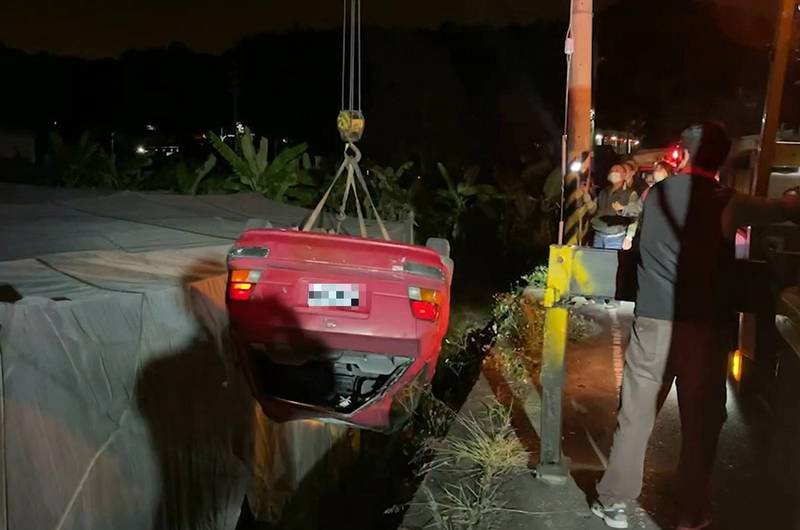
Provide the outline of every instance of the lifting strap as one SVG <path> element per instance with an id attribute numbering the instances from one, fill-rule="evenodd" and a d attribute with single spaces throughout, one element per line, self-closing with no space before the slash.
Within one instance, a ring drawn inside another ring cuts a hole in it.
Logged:
<path id="1" fill-rule="evenodd" d="M 344 159 L 330 185 L 303 227 L 303 231 L 308 231 L 314 228 L 333 189 L 342 175 L 346 175 L 343 199 L 337 213 L 337 222 L 336 232 L 340 233 L 342 224 L 346 217 L 346 208 L 351 192 L 355 203 L 361 237 L 368 237 L 367 227 L 358 193 L 358 185 L 362 188 L 365 208 L 371 209 L 384 239 L 388 241 L 391 239 L 368 189 L 367 183 L 359 165 L 362 156 L 355 144 L 362 136 L 365 122 L 361 108 L 362 89 L 361 84 L 361 0 L 343 0 L 344 13 L 342 39 L 342 91 L 341 110 L 337 119 L 337 127 L 345 144 Z"/>
<path id="2" fill-rule="evenodd" d="M 367 184 L 359 165 L 362 156 L 360 151 L 352 142 L 345 145 L 344 160 L 340 166 L 333 180 L 323 196 L 318 203 L 304 226 L 302 231 L 309 231 L 313 229 L 317 222 L 325 205 L 328 200 L 333 189 L 342 175 L 346 174 L 345 190 L 342 203 L 339 208 L 337 218 L 337 233 L 340 232 L 342 222 L 346 219 L 345 211 L 351 190 L 355 202 L 361 237 L 368 237 L 365 219 L 361 207 L 361 202 L 358 197 L 358 185 L 360 185 L 364 194 L 364 201 L 366 206 L 371 209 L 384 239 L 388 241 L 391 239 L 368 189 Z"/>

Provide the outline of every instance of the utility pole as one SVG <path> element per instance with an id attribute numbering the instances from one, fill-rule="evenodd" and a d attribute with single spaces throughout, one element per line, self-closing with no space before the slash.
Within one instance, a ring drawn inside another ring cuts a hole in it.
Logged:
<path id="1" fill-rule="evenodd" d="M 563 229 L 563 238 L 558 242 L 565 244 L 580 244 L 581 221 L 585 213 L 581 203 L 582 195 L 579 188 L 581 174 L 585 168 L 575 171 L 576 167 L 571 167 L 575 161 L 581 161 L 584 153 L 591 152 L 593 145 L 592 101 L 593 67 L 593 0 L 573 0 L 571 19 L 571 34 L 566 44 L 567 53 L 571 55 L 569 78 L 569 96 L 567 116 L 567 132 L 564 153 L 564 207 L 566 220 Z"/>
<path id="2" fill-rule="evenodd" d="M 768 83 L 767 94 L 762 122 L 762 128 L 757 157 L 755 176 L 753 183 L 753 194 L 757 196 L 766 196 L 768 191 L 770 177 L 775 155 L 775 147 L 780 118 L 786 74 L 791 46 L 791 41 L 794 17 L 797 10 L 797 0 L 780 0 L 781 4 L 773 52 L 771 71 Z"/>
<path id="3" fill-rule="evenodd" d="M 592 149 L 593 143 L 591 127 L 593 55 L 593 0 L 574 0 L 572 17 L 574 50 L 571 65 L 569 95 L 568 130 L 568 152 L 570 161 L 579 160 L 582 154 Z"/>
<path id="4" fill-rule="evenodd" d="M 547 287 L 544 304 L 546 308 L 541 373 L 542 398 L 540 435 L 541 441 L 540 459 L 537 469 L 537 477 L 550 484 L 563 485 L 569 476 L 569 462 L 562 454 L 561 447 L 562 429 L 562 403 L 565 368 L 566 341 L 569 315 L 566 305 L 556 303 L 559 296 L 569 290 L 569 272 L 571 251 L 569 246 L 551 246 Z M 573 11 L 571 15 L 571 33 L 566 46 L 567 53 L 572 52 L 570 74 L 567 137 L 564 146 L 567 156 L 564 161 L 564 201 L 561 208 L 572 212 L 563 226 L 563 239 L 559 244 L 580 245 L 581 220 L 586 211 L 582 204 L 582 194 L 579 186 L 580 174 L 586 170 L 586 163 L 579 167 L 574 161 L 581 161 L 583 153 L 591 151 L 593 145 L 592 116 L 593 8 L 592 0 L 573 0 Z"/>

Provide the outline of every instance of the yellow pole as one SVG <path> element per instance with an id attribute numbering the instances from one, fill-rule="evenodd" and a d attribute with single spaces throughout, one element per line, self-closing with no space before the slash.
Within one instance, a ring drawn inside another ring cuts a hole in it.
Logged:
<path id="1" fill-rule="evenodd" d="M 766 196 L 768 191 L 770 177 L 775 155 L 775 144 L 777 140 L 777 131 L 780 124 L 780 117 L 788 60 L 791 47 L 792 30 L 795 13 L 797 9 L 797 0 L 781 0 L 781 6 L 774 46 L 773 58 L 764 111 L 755 176 L 752 189 L 754 194 L 758 196 Z"/>

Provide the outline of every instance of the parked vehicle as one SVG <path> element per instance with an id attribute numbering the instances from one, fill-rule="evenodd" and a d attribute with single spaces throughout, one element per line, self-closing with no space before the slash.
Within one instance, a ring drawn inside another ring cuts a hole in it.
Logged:
<path id="1" fill-rule="evenodd" d="M 232 334 L 253 393 L 268 416 L 279 421 L 313 418 L 378 430 L 392 430 L 400 426 L 414 409 L 421 390 L 431 383 L 449 320 L 452 270 L 447 241 L 437 240 L 430 244 L 440 249 L 363 238 L 290 230 L 258 229 L 243 232 L 229 253 L 227 299 Z"/>

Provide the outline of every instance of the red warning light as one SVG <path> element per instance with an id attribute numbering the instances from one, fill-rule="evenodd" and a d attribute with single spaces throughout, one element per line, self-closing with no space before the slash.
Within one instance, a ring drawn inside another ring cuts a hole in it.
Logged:
<path id="1" fill-rule="evenodd" d="M 671 156 L 674 161 L 678 161 L 680 158 L 680 151 L 676 148 L 677 149 L 673 149 Z"/>

